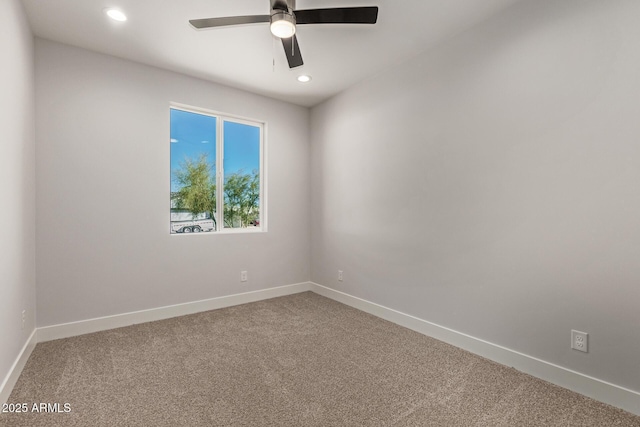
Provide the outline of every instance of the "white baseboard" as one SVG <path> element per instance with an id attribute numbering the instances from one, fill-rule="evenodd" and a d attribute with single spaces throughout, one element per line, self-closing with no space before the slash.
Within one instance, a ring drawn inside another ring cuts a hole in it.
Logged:
<path id="1" fill-rule="evenodd" d="M 640 416 L 640 393 L 580 373 L 510 349 L 462 333 L 386 307 L 312 282 L 311 290 L 316 293 L 407 328 L 450 344 L 504 365 L 510 366 L 520 371 L 541 379 L 635 414 Z"/>
<path id="2" fill-rule="evenodd" d="M 8 373 L 6 377 L 0 386 L 0 406 L 7 402 L 14 387 L 28 359 L 36 345 L 37 335 L 36 329 L 34 329 Z"/>
<path id="3" fill-rule="evenodd" d="M 222 308 L 303 292 L 311 290 L 312 286 L 310 282 L 296 284 L 243 293 L 186 303 L 145 310 L 97 318 L 74 322 L 37 328 L 37 341 L 42 342 L 75 336 L 147 322 L 160 320 Z"/>

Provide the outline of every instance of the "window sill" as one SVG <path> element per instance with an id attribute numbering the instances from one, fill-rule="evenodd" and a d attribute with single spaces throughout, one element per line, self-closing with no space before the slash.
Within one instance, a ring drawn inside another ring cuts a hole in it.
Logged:
<path id="1" fill-rule="evenodd" d="M 242 234 L 251 234 L 266 233 L 266 230 L 261 227 L 254 227 L 250 228 L 225 229 L 218 231 L 190 233 L 170 233 L 170 236 L 191 236 L 214 235 L 219 235 Z"/>

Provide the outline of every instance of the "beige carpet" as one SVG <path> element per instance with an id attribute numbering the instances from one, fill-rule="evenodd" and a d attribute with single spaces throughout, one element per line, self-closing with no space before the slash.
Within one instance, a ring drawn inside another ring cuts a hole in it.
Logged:
<path id="1" fill-rule="evenodd" d="M 640 418 L 550 384 L 309 292 L 265 301 L 77 337 L 38 344 L 26 366 L 10 398 L 9 403 L 55 403 L 70 403 L 71 413 L 0 414 L 0 426 L 429 426 L 640 426 Z"/>

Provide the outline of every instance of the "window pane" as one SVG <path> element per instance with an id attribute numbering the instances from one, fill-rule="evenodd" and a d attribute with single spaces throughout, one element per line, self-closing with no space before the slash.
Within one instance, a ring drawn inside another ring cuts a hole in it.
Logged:
<path id="1" fill-rule="evenodd" d="M 238 228 L 255 227 L 260 225 L 260 140 L 261 136 L 260 127 L 228 121 L 224 121 L 223 135 L 224 153 L 223 159 L 224 179 L 224 227 L 229 228 Z"/>
<path id="2" fill-rule="evenodd" d="M 216 118 L 210 116 L 174 109 L 170 109 L 170 148 L 171 184 L 171 233 L 211 232 L 217 230 L 216 221 L 216 176 L 215 172 L 216 160 Z"/>

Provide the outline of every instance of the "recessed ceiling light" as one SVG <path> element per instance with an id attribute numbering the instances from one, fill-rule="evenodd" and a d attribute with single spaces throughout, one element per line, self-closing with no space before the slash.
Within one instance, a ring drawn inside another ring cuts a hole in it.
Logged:
<path id="1" fill-rule="evenodd" d="M 106 9 L 105 12 L 108 16 L 114 20 L 121 22 L 123 22 L 127 20 L 127 18 L 125 14 L 121 11 L 116 9 Z"/>
<path id="2" fill-rule="evenodd" d="M 312 79 L 312 77 L 308 75 L 299 75 L 297 79 L 299 82 L 306 83 L 310 82 Z"/>

